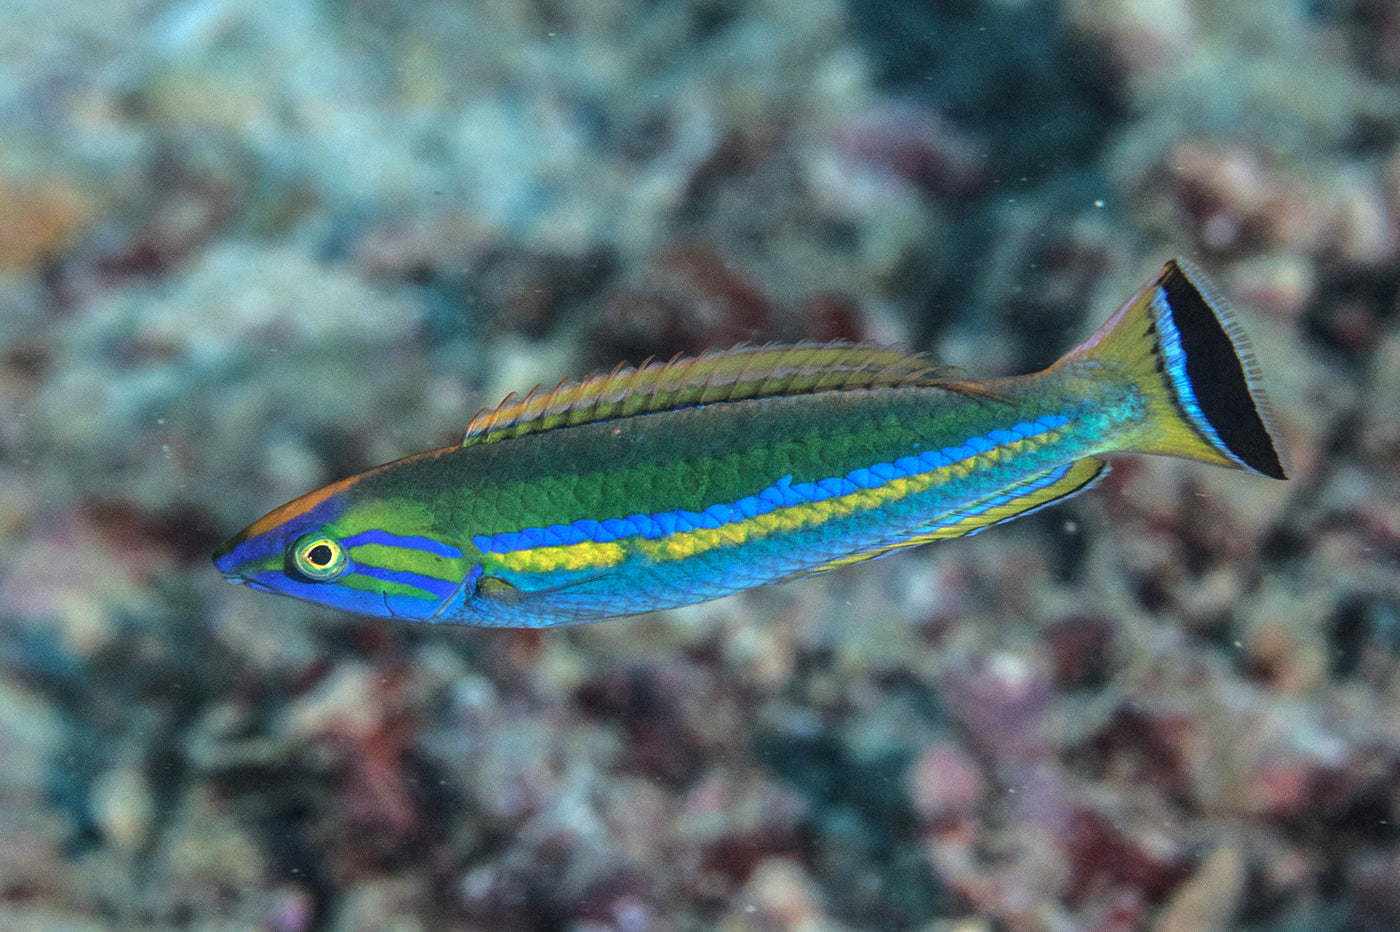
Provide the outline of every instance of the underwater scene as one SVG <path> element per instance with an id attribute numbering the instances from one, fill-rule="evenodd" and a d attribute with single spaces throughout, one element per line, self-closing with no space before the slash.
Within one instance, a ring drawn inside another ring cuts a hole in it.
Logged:
<path id="1" fill-rule="evenodd" d="M 0 930 L 209 930 L 455 932 L 1388 932 L 1400 927 L 1400 4 L 1383 0 L 125 0 L 0 3 Z"/>

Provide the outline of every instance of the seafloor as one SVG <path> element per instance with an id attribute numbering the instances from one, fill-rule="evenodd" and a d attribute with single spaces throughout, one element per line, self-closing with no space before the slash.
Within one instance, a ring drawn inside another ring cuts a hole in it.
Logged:
<path id="1" fill-rule="evenodd" d="M 0 929 L 763 931 L 767 930 L 1380 932 L 1400 928 L 1400 8 L 1393 0 L 885 0 L 518 0 L 109 0 L 97 3 L 2 0 L 0 31 Z M 1264 374 L 1293 477 L 1286 484 L 1166 459 L 1124 458 L 1096 493 L 991 533 L 687 610 L 546 633 L 443 628 L 356 619 L 227 585 L 208 563 L 214 545 L 265 510 L 337 476 L 452 440 L 476 410 L 512 390 L 632 359 L 750 341 L 845 338 L 907 343 L 983 377 L 1032 370 L 1073 345 L 1170 254 L 1193 255 L 1234 299 Z"/>

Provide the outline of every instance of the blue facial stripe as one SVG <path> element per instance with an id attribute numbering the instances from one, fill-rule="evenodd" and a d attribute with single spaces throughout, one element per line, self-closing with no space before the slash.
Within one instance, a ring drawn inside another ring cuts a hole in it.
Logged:
<path id="1" fill-rule="evenodd" d="M 341 540 L 341 544 L 348 549 L 364 545 L 379 545 L 417 550 L 449 559 L 460 559 L 463 554 L 461 550 L 431 538 L 416 536 L 402 536 L 378 529 L 371 529 Z"/>
<path id="2" fill-rule="evenodd" d="M 329 605 L 346 611 L 369 616 L 384 616 L 384 597 L 377 591 L 362 590 L 334 584 L 304 582 L 292 579 L 279 572 L 266 572 L 247 581 L 250 586 L 261 591 L 273 592 L 316 604 Z"/>
<path id="3" fill-rule="evenodd" d="M 993 430 L 983 437 L 973 437 L 959 445 L 853 470 L 845 476 L 795 484 L 789 475 L 754 495 L 708 507 L 704 512 L 678 511 L 598 521 L 586 518 L 569 524 L 473 537 L 473 544 L 484 553 L 505 553 L 543 546 L 571 545 L 588 541 L 602 543 L 631 537 L 653 540 L 683 531 L 718 528 L 787 507 L 824 500 L 883 485 L 888 482 L 940 469 L 1002 447 L 1046 434 L 1070 424 L 1070 419 L 1060 415 L 1044 415 L 1031 422 L 1021 422 L 1009 428 Z M 1019 487 L 1005 499 L 981 504 L 984 510 L 1041 487 Z M 1048 484 L 1064 475 L 1060 470 L 1044 480 Z M 960 519 L 978 512 L 960 513 Z"/>
<path id="4" fill-rule="evenodd" d="M 1151 309 L 1161 337 L 1160 343 L 1166 372 L 1170 380 L 1183 413 L 1191 425 L 1205 437 L 1214 450 L 1247 470 L 1251 468 L 1237 457 L 1223 441 L 1209 422 L 1196 399 L 1186 368 L 1186 354 L 1181 342 L 1180 333 L 1175 323 L 1165 290 L 1159 287 L 1151 303 Z"/>
<path id="5" fill-rule="evenodd" d="M 459 583 L 404 571 L 390 570 L 378 567 L 357 564 L 351 567 L 351 574 L 363 576 L 380 581 L 397 583 L 421 590 L 428 597 L 441 601 L 454 593 Z"/>

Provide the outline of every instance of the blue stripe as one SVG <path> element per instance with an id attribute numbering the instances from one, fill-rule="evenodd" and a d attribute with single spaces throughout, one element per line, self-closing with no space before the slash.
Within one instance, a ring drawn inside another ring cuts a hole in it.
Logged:
<path id="1" fill-rule="evenodd" d="M 341 540 L 341 545 L 348 549 L 366 545 L 376 545 L 412 549 L 451 559 L 460 559 L 463 554 L 461 550 L 431 538 L 415 536 L 401 536 L 377 529 L 371 529 Z"/>
<path id="2" fill-rule="evenodd" d="M 459 583 L 402 571 L 396 571 L 357 563 L 352 568 L 353 573 L 378 580 L 399 583 L 419 589 L 438 599 L 443 599 L 454 593 Z"/>
<path id="3" fill-rule="evenodd" d="M 684 510 L 604 520 L 582 519 L 569 524 L 473 537 L 473 543 L 483 552 L 506 553 L 540 546 L 577 544 L 587 541 L 606 543 L 626 538 L 657 539 L 680 532 L 698 529 L 714 529 L 787 507 L 830 499 L 940 469 L 995 449 L 1054 431 L 1070 423 L 1069 418 L 1059 415 L 1044 415 L 1031 422 L 1021 422 L 1008 429 L 994 429 L 984 436 L 970 438 L 959 446 L 903 457 L 892 463 L 878 463 L 851 471 L 845 476 L 795 484 L 789 475 L 757 493 L 732 502 L 713 505 L 699 513 Z M 1061 479 L 1068 465 L 1030 486 L 1018 486 L 1015 491 L 980 504 L 976 509 L 958 513 L 956 520 L 962 520 Z"/>

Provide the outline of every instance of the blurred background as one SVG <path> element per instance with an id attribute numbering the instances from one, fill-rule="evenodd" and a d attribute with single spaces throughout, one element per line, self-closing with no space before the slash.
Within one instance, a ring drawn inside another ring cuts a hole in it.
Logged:
<path id="1" fill-rule="evenodd" d="M 338 930 L 1122 932 L 1393 930 L 1400 921 L 1400 8 L 1393 0 L 755 0 L 109 0 L 103 4 L 0 0 L 0 928 Z M 458 437 L 473 413 L 511 391 L 641 358 L 756 341 L 842 338 L 904 344 L 983 377 L 1031 371 L 1077 343 L 1166 258 L 1193 256 L 1234 300 L 1268 387 L 1293 478 L 1286 484 L 1169 460 L 1125 458 L 1095 493 L 994 532 L 690 609 L 562 631 L 490 631 L 366 621 L 226 585 L 208 562 L 212 547 L 266 510 L 332 479 Z"/>

